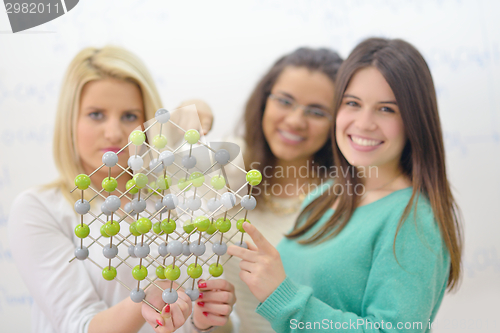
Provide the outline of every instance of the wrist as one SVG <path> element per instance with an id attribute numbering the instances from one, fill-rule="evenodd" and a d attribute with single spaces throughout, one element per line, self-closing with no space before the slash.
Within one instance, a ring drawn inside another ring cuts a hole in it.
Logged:
<path id="1" fill-rule="evenodd" d="M 200 333 L 204 332 L 205 333 L 211 332 L 216 328 L 215 326 L 211 326 L 205 327 L 202 325 L 197 325 L 195 322 L 194 318 L 194 314 L 192 314 L 191 317 L 191 323 L 195 332 Z"/>

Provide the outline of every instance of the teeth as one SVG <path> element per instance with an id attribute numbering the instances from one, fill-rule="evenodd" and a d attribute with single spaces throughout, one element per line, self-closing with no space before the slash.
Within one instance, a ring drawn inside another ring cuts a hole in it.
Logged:
<path id="1" fill-rule="evenodd" d="M 280 131 L 281 134 L 286 138 L 290 140 L 296 141 L 300 141 L 304 140 L 304 138 L 300 136 L 284 131 Z"/>
<path id="2" fill-rule="evenodd" d="M 382 141 L 369 140 L 357 137 L 351 135 L 351 138 L 353 142 L 359 145 L 364 146 L 374 146 L 380 144 Z"/>

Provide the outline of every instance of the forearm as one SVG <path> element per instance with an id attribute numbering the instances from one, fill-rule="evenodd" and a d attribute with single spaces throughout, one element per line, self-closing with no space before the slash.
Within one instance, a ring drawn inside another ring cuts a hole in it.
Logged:
<path id="1" fill-rule="evenodd" d="M 90 323 L 88 333 L 112 333 L 116 332 L 123 333 L 133 333 L 138 332 L 145 322 L 145 321 L 141 313 L 141 303 L 134 303 L 128 296 L 127 298 L 110 308 L 95 315 Z"/>

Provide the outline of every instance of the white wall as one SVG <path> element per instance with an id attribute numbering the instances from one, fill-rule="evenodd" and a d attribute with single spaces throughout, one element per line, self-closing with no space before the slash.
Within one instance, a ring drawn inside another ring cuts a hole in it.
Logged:
<path id="1" fill-rule="evenodd" d="M 499 332 L 500 324 L 497 313 L 500 290 L 500 41 L 500 2 L 492 0 L 442 0 L 246 1 L 206 1 L 84 0 L 64 16 L 23 33 L 12 34 L 6 13 L 0 12 L 0 314 L 1 332 L 24 332 L 29 330 L 29 309 L 31 300 L 12 261 L 7 242 L 7 219 L 13 198 L 25 188 L 52 180 L 56 174 L 51 154 L 52 131 L 57 99 L 63 73 L 70 60 L 81 48 L 91 45 L 101 46 L 110 43 L 126 47 L 138 54 L 152 71 L 161 92 L 165 107 L 172 108 L 185 98 L 196 97 L 204 99 L 212 106 L 216 116 L 215 128 L 208 139 L 219 137 L 235 126 L 247 97 L 259 77 L 278 56 L 299 46 L 325 46 L 337 49 L 344 57 L 361 40 L 369 36 L 400 37 L 412 43 L 423 53 L 430 66 L 437 86 L 442 123 L 444 128 L 450 179 L 465 218 L 465 264 L 463 284 L 459 292 L 446 297 L 437 318 L 439 326 L 434 332 Z"/>

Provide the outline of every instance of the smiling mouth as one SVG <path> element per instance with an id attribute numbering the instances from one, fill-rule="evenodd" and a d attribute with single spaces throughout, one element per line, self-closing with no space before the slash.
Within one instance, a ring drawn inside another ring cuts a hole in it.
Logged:
<path id="1" fill-rule="evenodd" d="M 383 141 L 377 140 L 372 140 L 366 139 L 351 135 L 348 135 L 351 140 L 351 141 L 360 146 L 370 147 L 379 145 L 383 143 Z"/>
<path id="2" fill-rule="evenodd" d="M 305 140 L 305 138 L 301 136 L 293 134 L 289 132 L 281 130 L 278 130 L 278 131 L 285 139 L 296 142 L 300 142 Z"/>

